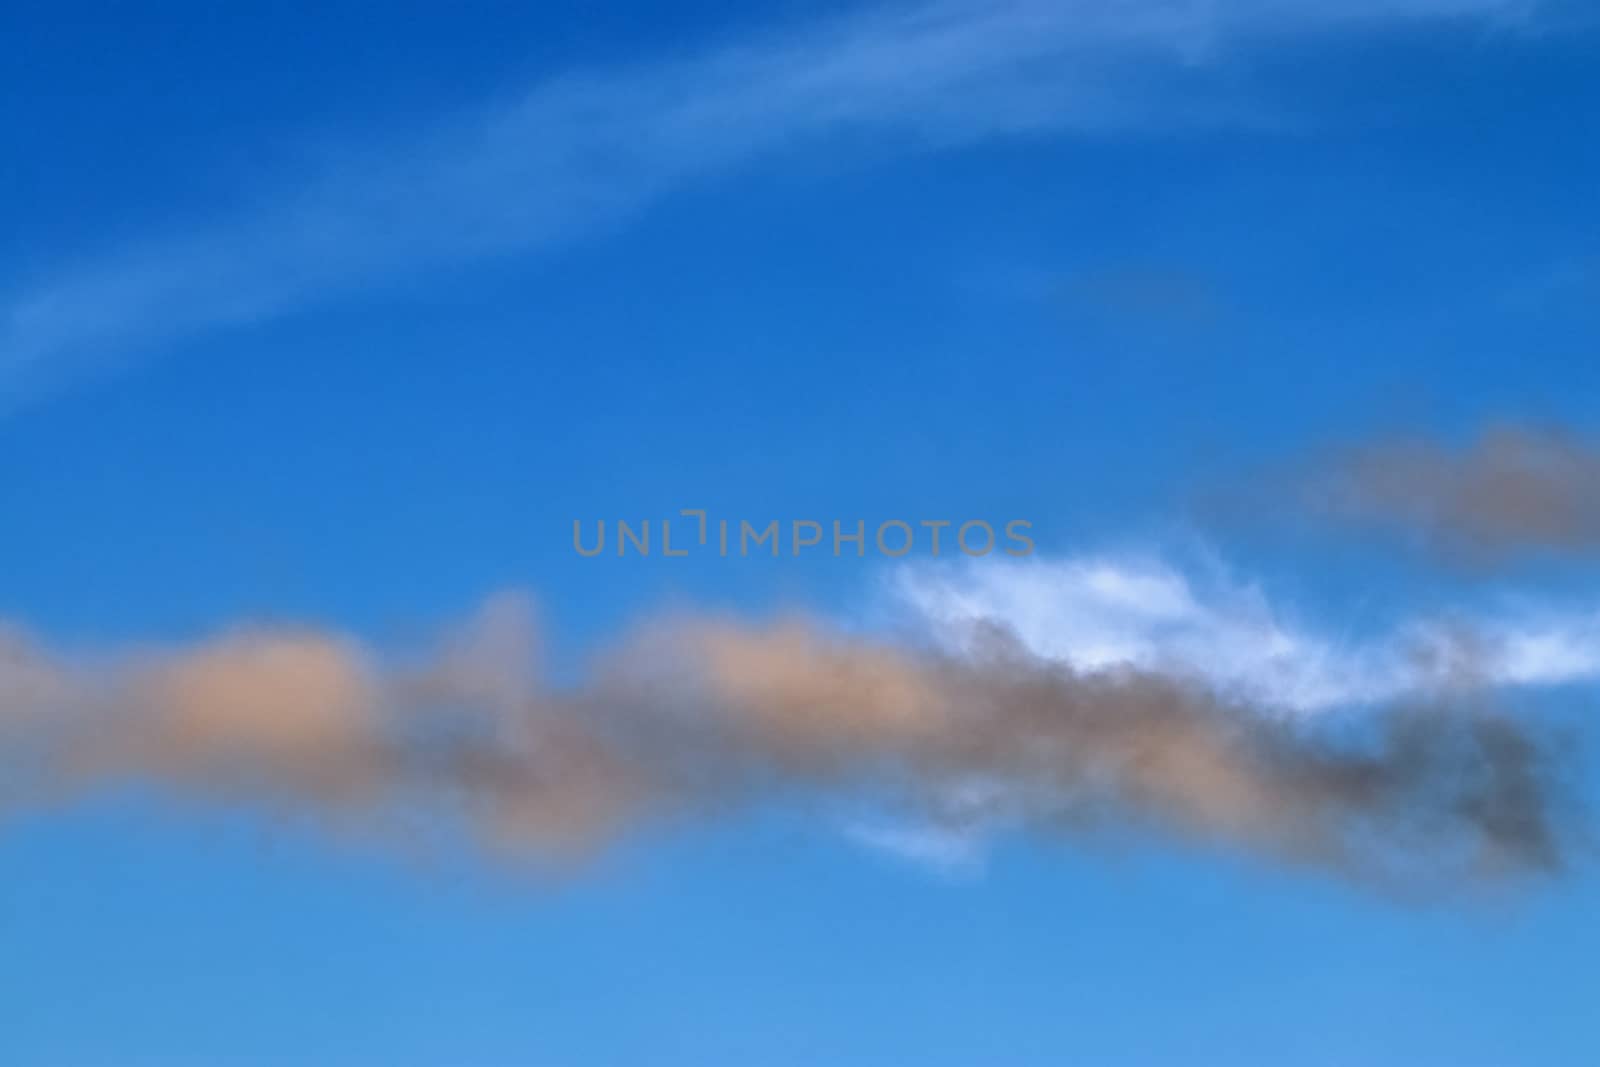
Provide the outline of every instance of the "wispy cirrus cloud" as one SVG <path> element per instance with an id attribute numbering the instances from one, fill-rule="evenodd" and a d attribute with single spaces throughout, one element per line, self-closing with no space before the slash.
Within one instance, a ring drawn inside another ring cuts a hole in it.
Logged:
<path id="1" fill-rule="evenodd" d="M 1527 26 L 1544 6 L 1519 0 L 934 0 L 889 5 L 709 49 L 699 56 L 551 77 L 508 103 L 443 120 L 409 136 L 354 149 L 234 218 L 115 250 L 0 297 L 0 411 L 116 358 L 207 330 L 268 319 L 357 288 L 434 267 L 547 246 L 614 223 L 671 191 L 769 156 L 852 135 L 914 151 L 1029 133 L 1263 121 L 1262 110 L 1223 91 L 1205 75 L 1230 54 L 1289 38 L 1349 29 L 1448 21 Z"/>

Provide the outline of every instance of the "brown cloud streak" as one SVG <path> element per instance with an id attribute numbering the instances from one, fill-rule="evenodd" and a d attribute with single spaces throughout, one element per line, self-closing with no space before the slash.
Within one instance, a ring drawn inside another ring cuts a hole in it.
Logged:
<path id="1" fill-rule="evenodd" d="M 960 660 L 837 634 L 800 620 L 757 626 L 688 617 L 654 623 L 623 642 L 578 686 L 552 688 L 537 677 L 532 614 L 523 598 L 500 597 L 417 662 L 393 662 L 352 640 L 314 631 L 242 630 L 191 648 L 146 652 L 89 665 L 53 656 L 15 630 L 0 641 L 0 765 L 24 803 L 52 790 L 74 794 L 119 781 L 154 781 L 196 796 L 258 801 L 362 827 L 383 828 L 399 813 L 423 812 L 493 848 L 546 861 L 581 852 L 644 825 L 720 813 L 799 792 L 889 805 L 906 815 L 971 829 L 1005 825 L 1050 834 L 1135 832 L 1230 847 L 1362 878 L 1432 882 L 1557 870 L 1562 865 L 1566 807 L 1546 747 L 1527 726 L 1480 709 L 1409 708 L 1329 727 L 1238 704 L 1178 679 L 1133 670 L 1081 675 L 1031 657 L 998 633 L 983 656 Z"/>
<path id="2" fill-rule="evenodd" d="M 1600 444 L 1557 429 L 1509 424 L 1492 425 L 1464 448 L 1452 448 L 1429 440 L 1397 438 L 1370 442 L 1341 450 L 1322 463 L 1308 484 L 1313 509 L 1340 520 L 1410 537 L 1426 546 L 1469 561 L 1489 562 L 1528 552 L 1589 556 L 1600 553 Z"/>

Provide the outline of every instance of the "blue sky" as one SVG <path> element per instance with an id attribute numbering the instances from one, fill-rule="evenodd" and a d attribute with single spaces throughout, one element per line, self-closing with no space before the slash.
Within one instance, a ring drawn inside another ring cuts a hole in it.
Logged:
<path id="1" fill-rule="evenodd" d="M 800 613 L 875 650 L 905 633 L 964 664 L 968 623 L 1001 622 L 1035 662 L 1086 677 L 1130 667 L 1301 725 L 1459 692 L 1412 655 L 1473 634 L 1471 704 L 1503 700 L 1581 749 L 1600 663 L 1594 533 L 1576 504 L 1596 453 L 1584 444 L 1512 504 L 1572 526 L 1488 522 L 1463 496 L 1495 491 L 1506 423 L 1592 435 L 1600 325 L 1600 40 L 1582 3 L 1493 0 L 907 3 L 421 5 L 114 4 L 65 2 L 0 6 L 0 122 L 8 135 L 0 250 L 0 634 L 27 634 L 0 672 L 7 822 L 0 843 L 0 1058 L 6 1064 L 1042 1063 L 1590 1064 L 1598 1053 L 1595 879 L 1581 847 L 1559 873 L 1416 898 L 1285 857 L 1233 813 L 1128 818 L 1087 836 L 1030 821 L 1022 802 L 953 827 L 802 773 L 757 802 L 633 824 L 568 866 L 481 853 L 470 834 L 377 835 L 315 805 L 282 812 L 187 751 L 22 773 L 58 734 L 39 708 L 121 734 L 168 714 L 145 684 L 186 675 L 217 635 L 287 632 L 288 693 L 344 691 L 347 649 L 376 672 L 500 589 L 531 590 L 544 670 L 561 693 L 638 621 L 664 611 L 745 620 L 761 653 L 773 613 Z M 731 519 L 1031 521 L 1037 559 L 578 557 L 572 522 L 660 519 L 697 507 Z M 1304 515 L 1277 479 L 1346 442 L 1435 441 L 1440 460 L 1400 487 L 1453 535 L 1497 541 L 1470 565 L 1419 540 Z M 270 779 L 301 754 L 295 716 L 253 687 L 237 706 L 289 725 L 234 736 Z M 485 703 L 541 685 L 494 658 Z M 849 740 L 876 711 L 828 704 Z M 1538 469 L 1560 447 L 1529 430 Z"/>

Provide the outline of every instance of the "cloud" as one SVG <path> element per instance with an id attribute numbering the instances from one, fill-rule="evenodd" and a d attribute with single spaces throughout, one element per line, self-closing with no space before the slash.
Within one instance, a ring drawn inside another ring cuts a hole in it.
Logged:
<path id="1" fill-rule="evenodd" d="M 983 643 L 997 624 L 1032 655 L 1087 673 L 1129 668 L 1187 679 L 1223 696 L 1285 713 L 1310 713 L 1420 699 L 1450 687 L 1477 689 L 1567 685 L 1600 680 L 1600 611 L 1517 604 L 1400 620 L 1376 635 L 1333 636 L 1299 618 L 1291 606 L 1274 602 L 1260 583 L 1235 578 L 1214 562 L 1189 572 L 1152 557 L 1102 555 L 1056 559 L 996 560 L 906 564 L 890 572 L 883 591 L 888 612 L 956 656 Z"/>
<path id="2" fill-rule="evenodd" d="M 952 877 L 968 877 L 980 873 L 984 864 L 984 834 L 935 826 L 876 822 L 861 822 L 847 826 L 847 837 L 869 850 Z"/>
<path id="3" fill-rule="evenodd" d="M 676 189 L 781 153 L 853 140 L 914 151 L 1047 131 L 1120 129 L 1274 121 L 1204 76 L 1222 55 L 1299 35 L 1450 20 L 1526 24 L 1535 6 L 1518 0 L 1234 0 L 929 0 L 892 4 L 715 48 L 694 57 L 552 77 L 505 103 L 435 123 L 431 128 L 352 149 L 238 217 L 115 251 L 0 298 L 0 412 L 116 358 L 204 331 L 264 321 L 347 291 L 428 269 L 548 246 L 611 225 Z"/>
<path id="4" fill-rule="evenodd" d="M 997 829 L 1063 837 L 1140 836 L 1231 849 L 1383 884 L 1435 886 L 1561 870 L 1578 831 L 1553 746 L 1534 726 L 1445 689 L 1362 717 L 1287 717 L 1182 674 L 1115 661 L 1084 669 L 1032 652 L 995 618 L 984 643 L 953 653 L 914 643 L 892 643 L 798 618 L 753 623 L 683 614 L 654 620 L 618 639 L 579 683 L 559 687 L 540 680 L 531 603 L 502 596 L 418 655 L 385 654 L 343 634 L 245 628 L 187 647 L 72 656 L 14 639 L 0 663 L 0 760 L 22 803 L 81 794 L 123 781 L 153 783 L 203 802 L 218 797 L 382 835 L 416 824 L 456 829 L 494 853 L 552 864 L 645 829 L 807 797 L 860 807 L 854 837 L 957 866 Z"/>
<path id="5" fill-rule="evenodd" d="M 1312 514 L 1347 525 L 1398 536 L 1450 558 L 1480 564 L 1496 563 L 1529 553 L 1590 557 L 1600 551 L 1600 444 L 1555 428 L 1502 424 L 1489 427 L 1465 447 L 1456 448 L 1418 437 L 1383 439 L 1356 444 L 1332 452 L 1296 475 L 1298 496 Z"/>

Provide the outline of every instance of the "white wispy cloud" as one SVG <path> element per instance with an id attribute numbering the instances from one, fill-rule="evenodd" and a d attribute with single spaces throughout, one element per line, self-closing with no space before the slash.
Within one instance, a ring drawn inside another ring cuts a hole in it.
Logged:
<path id="1" fill-rule="evenodd" d="M 1031 132 L 1262 120 L 1261 112 L 1193 81 L 1230 49 L 1353 26 L 1449 19 L 1527 23 L 1534 7 L 1524 0 L 927 0 L 919 4 L 891 4 L 668 61 L 550 78 L 506 103 L 436 123 L 427 131 L 348 152 L 236 218 L 115 251 L 0 297 L 0 411 L 107 360 L 212 328 L 264 320 L 345 291 L 427 268 L 544 246 L 611 224 L 669 191 L 771 155 L 847 134 L 918 151 Z"/>
<path id="2" fill-rule="evenodd" d="M 1542 606 L 1523 597 L 1500 608 L 1474 608 L 1400 620 L 1376 633 L 1339 635 L 1306 620 L 1310 612 L 1273 599 L 1260 583 L 1231 577 L 1214 568 L 1190 573 L 1168 562 L 1147 557 L 1084 556 L 1053 560 L 981 560 L 903 565 L 889 576 L 886 596 L 937 644 L 960 653 L 998 627 L 1034 655 L 1086 672 L 1134 668 L 1196 679 L 1223 695 L 1296 713 L 1426 698 L 1447 691 L 1512 687 L 1553 687 L 1600 680 L 1600 610 Z"/>
<path id="3" fill-rule="evenodd" d="M 851 823 L 845 829 L 847 839 L 866 849 L 956 879 L 976 877 L 983 872 L 990 836 L 987 832 L 974 829 L 955 829 L 929 824 L 904 823 L 880 820 Z"/>

